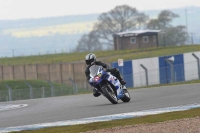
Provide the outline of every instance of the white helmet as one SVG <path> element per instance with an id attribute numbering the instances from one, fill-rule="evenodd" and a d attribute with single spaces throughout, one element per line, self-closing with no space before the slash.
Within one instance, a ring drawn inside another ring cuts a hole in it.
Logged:
<path id="1" fill-rule="evenodd" d="M 86 55 L 85 60 L 86 64 L 89 65 L 93 65 L 95 63 L 96 59 L 96 58 L 95 54 L 90 53 Z"/>

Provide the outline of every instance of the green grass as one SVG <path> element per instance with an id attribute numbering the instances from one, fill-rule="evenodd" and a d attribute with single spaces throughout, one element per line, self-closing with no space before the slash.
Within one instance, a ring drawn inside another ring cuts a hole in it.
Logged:
<path id="1" fill-rule="evenodd" d="M 145 49 L 129 50 L 125 50 L 113 51 L 115 50 L 109 51 L 102 51 L 92 52 L 96 54 L 98 61 L 98 59 L 103 61 L 109 63 L 117 61 L 117 59 L 121 59 L 128 60 L 143 58 L 155 57 L 162 56 L 178 54 L 190 52 L 200 51 L 200 45 L 192 45 L 188 46 L 179 46 L 167 47 L 149 48 Z M 1 65 L 15 65 L 34 64 L 43 64 L 62 63 L 67 63 L 71 62 L 84 61 L 85 57 L 85 55 L 89 52 L 80 52 L 80 53 L 52 54 L 47 55 L 29 56 L 22 57 L 6 58 L 0 58 L 0 61 Z"/>
<path id="2" fill-rule="evenodd" d="M 126 119 L 109 121 L 105 122 L 98 122 L 94 123 L 77 125 L 69 126 L 56 127 L 39 129 L 39 130 L 21 131 L 19 132 L 22 133 L 76 133 L 88 131 L 92 130 L 96 130 L 101 129 L 110 128 L 118 126 L 134 125 L 139 124 L 155 123 L 159 122 L 163 122 L 165 121 L 178 119 L 195 117 L 200 116 L 200 108 L 195 108 L 197 109 L 190 109 L 192 110 L 173 112 L 160 114 L 156 115 L 152 115 L 135 118 Z"/>

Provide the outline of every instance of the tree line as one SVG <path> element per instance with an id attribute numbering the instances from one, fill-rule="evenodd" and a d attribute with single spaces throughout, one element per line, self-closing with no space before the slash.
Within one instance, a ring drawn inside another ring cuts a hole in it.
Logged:
<path id="1" fill-rule="evenodd" d="M 76 49 L 77 52 L 92 51 L 102 50 L 106 48 L 107 49 L 113 49 L 113 35 L 116 33 L 127 31 L 136 30 L 142 30 L 146 29 L 153 30 L 161 30 L 159 37 L 159 45 L 163 46 L 167 46 L 184 45 L 187 40 L 188 36 L 187 29 L 185 25 L 172 26 L 172 21 L 180 15 L 176 14 L 169 10 L 163 10 L 158 14 L 157 18 L 149 18 L 149 16 L 141 12 L 140 12 L 135 8 L 131 7 L 127 5 L 120 5 L 122 6 L 117 6 L 113 9 L 105 13 L 100 14 L 96 23 L 93 28 L 93 30 L 86 34 L 82 35 L 82 36 L 78 42 Z"/>

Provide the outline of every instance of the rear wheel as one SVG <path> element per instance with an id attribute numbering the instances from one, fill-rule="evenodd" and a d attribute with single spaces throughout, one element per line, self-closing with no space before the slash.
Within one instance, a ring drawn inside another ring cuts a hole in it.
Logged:
<path id="1" fill-rule="evenodd" d="M 111 87 L 110 86 L 106 86 L 102 89 L 104 96 L 105 94 L 105 96 L 111 103 L 116 104 L 118 103 L 118 100 L 115 93 Z"/>
<path id="2" fill-rule="evenodd" d="M 124 93 L 124 97 L 120 99 L 124 102 L 129 102 L 131 98 L 129 92 L 128 93 L 127 89 L 123 89 Z"/>

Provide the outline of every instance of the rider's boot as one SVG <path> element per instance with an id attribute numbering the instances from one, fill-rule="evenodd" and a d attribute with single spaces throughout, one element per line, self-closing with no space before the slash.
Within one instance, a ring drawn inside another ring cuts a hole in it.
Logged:
<path id="1" fill-rule="evenodd" d="M 125 82 L 121 77 L 119 80 L 122 85 L 125 85 L 126 84 L 126 80 Z"/>
<path id="2" fill-rule="evenodd" d="M 100 96 L 102 94 L 95 88 L 93 88 L 93 96 L 96 97 Z"/>
<path id="3" fill-rule="evenodd" d="M 125 85 L 122 85 L 122 89 L 124 90 L 127 89 Z"/>

